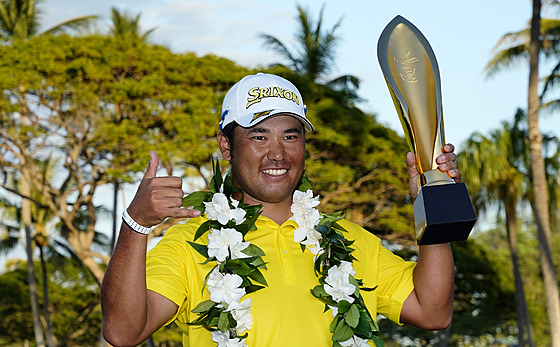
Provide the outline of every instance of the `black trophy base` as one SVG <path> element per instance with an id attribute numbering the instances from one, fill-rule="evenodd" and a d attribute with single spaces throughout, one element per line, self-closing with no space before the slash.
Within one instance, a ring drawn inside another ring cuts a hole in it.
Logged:
<path id="1" fill-rule="evenodd" d="M 451 184 L 428 186 L 422 187 L 414 203 L 415 222 L 417 239 L 419 245 L 439 244 L 456 241 L 462 241 L 467 239 L 477 219 L 465 183 L 458 183 L 456 184 Z"/>

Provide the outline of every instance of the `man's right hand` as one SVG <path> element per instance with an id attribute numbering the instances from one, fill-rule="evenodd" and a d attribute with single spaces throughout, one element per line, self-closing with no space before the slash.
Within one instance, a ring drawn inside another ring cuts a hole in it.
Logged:
<path id="1" fill-rule="evenodd" d="M 155 151 L 150 151 L 150 162 L 136 193 L 136 194 L 128 208 L 128 214 L 139 224 L 145 227 L 151 227 L 163 222 L 167 217 L 178 218 L 191 218 L 200 216 L 200 211 L 192 209 L 187 209 L 182 207 L 182 199 L 184 195 L 182 188 L 182 179 L 179 177 L 156 177 L 157 169 L 159 165 L 159 159 Z"/>

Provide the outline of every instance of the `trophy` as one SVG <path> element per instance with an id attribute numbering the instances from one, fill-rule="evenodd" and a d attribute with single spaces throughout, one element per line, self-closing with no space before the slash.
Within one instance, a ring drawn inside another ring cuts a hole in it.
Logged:
<path id="1" fill-rule="evenodd" d="M 438 65 L 431 46 L 421 32 L 411 23 L 401 16 L 396 16 L 384 29 L 379 39 L 377 49 L 378 59 L 410 148 L 416 158 L 417 167 L 420 173 L 418 184 L 419 190 L 414 206 L 416 237 L 419 245 L 443 243 L 466 240 L 477 219 L 471 201 L 464 183 L 457 183 L 437 168 L 436 157 L 441 154 L 441 149 L 445 144 L 442 110 L 441 85 Z"/>

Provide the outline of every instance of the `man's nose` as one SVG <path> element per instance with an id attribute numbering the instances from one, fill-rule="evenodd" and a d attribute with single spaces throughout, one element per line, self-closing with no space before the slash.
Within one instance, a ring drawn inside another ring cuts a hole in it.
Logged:
<path id="1" fill-rule="evenodd" d="M 287 156 L 286 153 L 285 149 L 283 145 L 280 141 L 272 141 L 270 148 L 266 157 L 270 160 L 276 161 L 280 161 L 285 160 Z"/>

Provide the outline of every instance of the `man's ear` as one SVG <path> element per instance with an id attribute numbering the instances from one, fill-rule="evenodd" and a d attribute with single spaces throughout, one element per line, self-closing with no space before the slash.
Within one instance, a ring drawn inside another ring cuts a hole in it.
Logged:
<path id="1" fill-rule="evenodd" d="M 223 133 L 221 130 L 217 135 L 217 140 L 220 152 L 221 152 L 222 156 L 226 161 L 230 161 L 231 157 L 230 141 L 229 140 Z"/>

